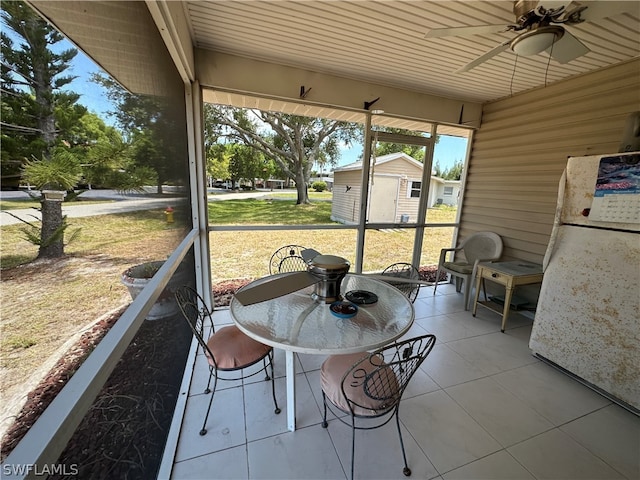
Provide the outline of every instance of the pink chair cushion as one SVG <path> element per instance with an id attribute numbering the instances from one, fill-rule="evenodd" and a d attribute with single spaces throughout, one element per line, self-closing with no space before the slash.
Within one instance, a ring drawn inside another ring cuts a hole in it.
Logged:
<path id="1" fill-rule="evenodd" d="M 238 369 L 252 364 L 263 358 L 267 353 L 271 351 L 272 347 L 263 344 L 249 337 L 241 331 L 235 326 L 227 326 L 218 330 L 207 342 L 207 346 L 211 351 L 215 358 L 218 369 Z M 208 362 L 212 365 L 211 358 Z"/>
<path id="2" fill-rule="evenodd" d="M 395 404 L 395 400 L 390 400 L 385 397 L 394 397 L 400 388 L 396 377 L 391 368 L 381 368 L 368 382 L 369 393 L 377 397 L 384 397 L 380 399 L 372 398 L 366 394 L 363 384 L 355 377 L 363 376 L 372 372 L 384 364 L 380 356 L 372 362 L 364 362 L 358 366 L 358 370 L 362 369 L 362 372 L 356 372 L 356 376 L 352 373 L 344 382 L 345 393 L 349 399 L 358 405 L 353 405 L 354 414 L 367 416 L 376 415 L 388 409 Z M 349 404 L 342 391 L 342 379 L 346 372 L 361 359 L 369 356 L 368 352 L 343 355 L 334 355 L 327 358 L 321 368 L 321 383 L 323 392 L 332 403 L 345 412 L 350 412 Z"/>

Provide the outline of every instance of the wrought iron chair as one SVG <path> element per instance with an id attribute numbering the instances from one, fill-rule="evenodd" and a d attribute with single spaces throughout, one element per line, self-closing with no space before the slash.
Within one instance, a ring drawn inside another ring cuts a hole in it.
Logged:
<path id="1" fill-rule="evenodd" d="M 440 254 L 436 279 L 434 286 L 434 294 L 435 296 L 441 271 L 446 272 L 456 279 L 456 291 L 460 293 L 462 280 L 464 280 L 464 306 L 465 310 L 469 310 L 469 305 L 470 291 L 472 287 L 472 282 L 475 277 L 478 263 L 488 261 L 494 261 L 499 259 L 502 253 L 503 247 L 503 243 L 501 237 L 495 233 L 491 232 L 478 232 L 471 235 L 462 242 L 458 248 L 452 248 L 442 249 Z M 460 252 L 464 255 L 464 259 L 457 258 L 452 261 L 447 261 L 447 254 L 452 252 Z"/>
<path id="2" fill-rule="evenodd" d="M 307 248 L 299 245 L 287 245 L 276 250 L 272 256 L 269 263 L 269 273 L 272 274 L 293 272 L 300 271 L 306 271 L 308 266 L 301 254 L 302 250 Z"/>
<path id="3" fill-rule="evenodd" d="M 273 348 L 250 338 L 235 326 L 226 326 L 216 331 L 212 317 L 212 312 L 198 293 L 188 286 L 180 286 L 175 294 L 179 308 L 207 358 L 209 366 L 209 377 L 204 394 L 212 393 L 202 427 L 199 433 L 204 436 L 207 432 L 206 426 L 216 389 L 218 380 L 238 380 L 256 375 L 263 371 L 266 376 L 265 381 L 271 380 L 272 392 L 276 415 L 281 412 L 276 400 L 275 389 L 273 359 Z M 262 361 L 263 367 L 245 374 L 243 370 Z M 266 367 L 270 366 L 270 375 Z"/>
<path id="4" fill-rule="evenodd" d="M 418 269 L 409 263 L 398 262 L 387 267 L 382 271 L 382 275 L 392 277 L 387 282 L 403 292 L 409 299 L 413 303 L 417 297 L 420 289 L 420 283 L 410 284 L 412 283 L 405 283 L 393 282 L 393 277 L 420 280 L 420 274 Z"/>
<path id="5" fill-rule="evenodd" d="M 434 335 L 429 334 L 409 339 L 380 348 L 371 353 L 361 353 L 329 356 L 324 362 L 321 368 L 321 378 L 324 409 L 322 427 L 327 428 L 327 409 L 331 410 L 338 420 L 352 427 L 351 469 L 351 480 L 354 476 L 355 430 L 369 430 L 381 427 L 386 424 L 395 416 L 404 462 L 403 475 L 408 476 L 412 474 L 407 462 L 398 413 L 401 398 L 410 379 L 432 350 L 436 340 Z M 357 426 L 355 421 L 360 418 L 380 420 L 365 425 Z M 334 412 L 332 407 L 350 415 L 350 424 Z"/>

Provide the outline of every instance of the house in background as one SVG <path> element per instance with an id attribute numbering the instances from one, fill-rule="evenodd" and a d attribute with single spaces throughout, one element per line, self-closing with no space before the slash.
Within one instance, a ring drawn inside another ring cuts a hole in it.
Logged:
<path id="1" fill-rule="evenodd" d="M 285 181 L 286 180 L 276 179 L 269 179 L 264 183 L 264 188 L 267 188 L 272 190 L 277 189 L 284 189 Z"/>
<path id="2" fill-rule="evenodd" d="M 407 223 L 416 221 L 418 212 L 423 172 L 423 164 L 405 153 L 400 152 L 377 157 L 371 168 L 372 182 L 369 189 L 369 210 L 368 221 L 374 223 L 388 222 L 393 223 Z M 362 160 L 334 169 L 333 201 L 331 219 L 346 224 L 356 224 L 359 220 L 359 205 L 362 188 Z M 457 205 L 461 181 L 446 180 L 432 175 L 430 181 L 427 205 L 433 207 L 440 204 Z"/>
<path id="3" fill-rule="evenodd" d="M 441 179 L 438 177 L 432 177 L 435 179 L 442 180 L 438 187 L 436 198 L 436 205 L 442 204 L 450 206 L 457 206 L 459 201 L 461 190 L 461 180 L 453 180 Z"/>

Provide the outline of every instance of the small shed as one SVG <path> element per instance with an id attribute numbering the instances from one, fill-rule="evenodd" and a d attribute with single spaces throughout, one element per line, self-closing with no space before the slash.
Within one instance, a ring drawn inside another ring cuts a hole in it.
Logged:
<path id="1" fill-rule="evenodd" d="M 372 183 L 369 189 L 370 196 L 368 221 L 372 223 L 396 223 L 415 222 L 417 217 L 422 178 L 423 164 L 405 153 L 398 152 L 377 157 L 371 168 Z M 360 199 L 362 188 L 362 160 L 334 169 L 333 201 L 331 219 L 347 224 L 356 224 L 359 220 Z M 440 204 L 456 205 L 460 188 L 460 181 L 445 180 L 431 175 L 428 204 L 430 207 Z"/>

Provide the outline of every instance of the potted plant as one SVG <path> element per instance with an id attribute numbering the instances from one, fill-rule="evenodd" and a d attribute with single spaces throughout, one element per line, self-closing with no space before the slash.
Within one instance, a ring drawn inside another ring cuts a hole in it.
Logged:
<path id="1" fill-rule="evenodd" d="M 188 273 L 185 268 L 179 267 L 174 274 L 150 311 L 145 319 L 150 320 L 158 320 L 176 315 L 179 311 L 174 295 L 179 286 L 188 283 Z M 127 287 L 132 298 L 134 300 L 164 263 L 164 261 L 151 261 L 130 267 L 121 274 L 121 283 Z"/>

